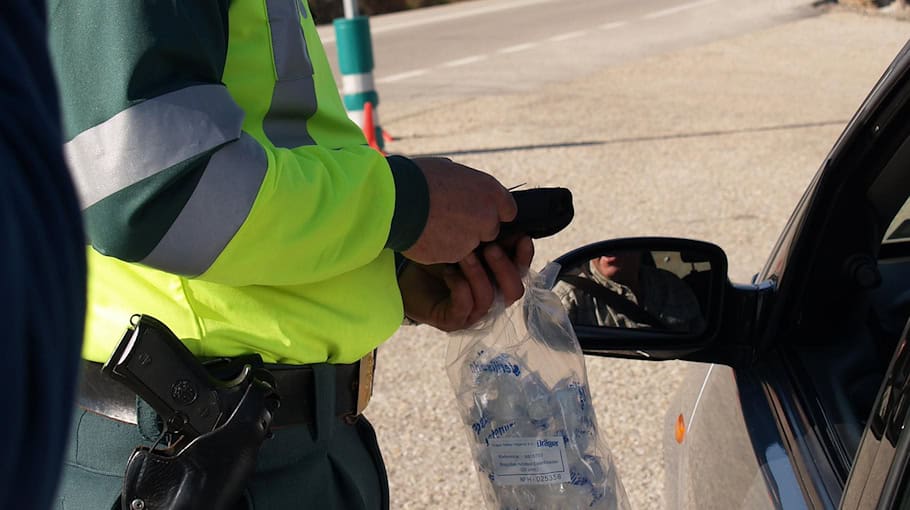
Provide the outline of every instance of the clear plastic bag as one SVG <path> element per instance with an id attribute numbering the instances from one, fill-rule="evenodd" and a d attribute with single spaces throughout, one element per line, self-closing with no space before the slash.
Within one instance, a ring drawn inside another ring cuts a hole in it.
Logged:
<path id="1" fill-rule="evenodd" d="M 588 387 L 584 358 L 568 317 L 557 296 L 549 290 L 560 267 L 551 263 L 539 274 L 530 273 L 525 279 L 526 292 L 521 301 L 506 309 L 500 301 L 478 327 L 452 335 L 447 350 L 447 369 L 466 430 L 484 496 L 489 508 L 498 510 L 629 509 L 628 502 L 607 446 L 600 437 Z"/>

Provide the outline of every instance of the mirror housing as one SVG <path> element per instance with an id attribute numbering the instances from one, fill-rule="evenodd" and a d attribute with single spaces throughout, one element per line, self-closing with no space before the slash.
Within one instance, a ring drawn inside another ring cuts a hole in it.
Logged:
<path id="1" fill-rule="evenodd" d="M 588 355 L 654 360 L 683 359 L 700 359 L 699 354 L 712 344 L 721 329 L 726 296 L 732 287 L 728 279 L 727 258 L 722 249 L 711 243 L 686 239 L 658 237 L 644 237 L 608 240 L 584 246 L 563 255 L 554 261 L 560 265 L 559 276 L 554 288 L 569 313 L 583 352 Z"/>

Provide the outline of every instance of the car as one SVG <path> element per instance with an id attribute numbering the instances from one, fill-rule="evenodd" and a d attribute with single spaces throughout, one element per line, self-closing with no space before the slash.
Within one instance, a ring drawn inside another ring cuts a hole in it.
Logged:
<path id="1" fill-rule="evenodd" d="M 910 507 L 910 429 L 910 352 L 908 326 L 910 314 L 910 42 L 899 53 L 849 123 L 803 195 L 767 261 L 748 284 L 729 282 L 726 254 L 709 242 L 671 238 L 632 238 L 609 240 L 584 246 L 558 258 L 560 292 L 585 355 L 659 361 L 674 359 L 695 361 L 668 412 L 665 446 L 667 505 L 672 508 L 715 509 L 754 508 L 822 508 L 861 509 Z M 621 285 L 626 303 L 604 291 L 606 276 L 620 261 L 634 278 Z"/>

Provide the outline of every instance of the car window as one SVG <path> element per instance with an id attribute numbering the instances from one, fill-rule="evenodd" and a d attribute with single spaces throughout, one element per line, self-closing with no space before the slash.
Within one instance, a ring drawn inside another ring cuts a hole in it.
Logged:
<path id="1" fill-rule="evenodd" d="M 882 490 L 888 477 L 896 444 L 894 437 L 902 422 L 895 427 L 880 427 L 905 418 L 910 400 L 910 393 L 893 394 L 895 389 L 903 390 L 904 384 L 885 378 L 910 314 L 910 218 L 910 173 L 905 171 L 910 162 L 910 138 L 906 131 L 900 131 L 865 153 L 852 180 L 824 190 L 838 189 L 834 203 L 827 203 L 826 223 L 811 223 L 811 227 L 826 229 L 824 238 L 814 247 L 829 255 L 828 259 L 817 258 L 805 296 L 807 305 L 801 308 L 799 318 L 807 338 L 821 332 L 814 340 L 824 342 L 827 348 L 821 351 L 816 344 L 799 351 L 799 361 L 808 378 L 799 383 L 812 386 L 814 419 L 823 425 L 833 424 L 826 455 L 831 471 L 826 473 L 838 481 L 827 486 L 838 499 L 843 498 L 843 509 L 868 508 L 865 504 Z M 890 237 L 894 239 L 886 248 L 884 240 Z M 837 495 L 838 483 L 845 492 Z M 844 171 L 842 166 L 831 166 L 837 171 Z M 868 492 L 866 487 L 879 487 Z M 886 411 L 876 407 L 877 401 Z"/>
<path id="2" fill-rule="evenodd" d="M 910 240 L 910 197 L 907 192 L 910 187 L 910 177 L 905 170 L 910 162 L 910 138 L 904 141 L 878 177 L 868 190 L 868 197 L 876 212 L 881 225 L 888 225 L 881 240 L 883 244 L 892 244 Z"/>
<path id="3" fill-rule="evenodd" d="M 910 198 L 903 205 L 886 230 L 883 243 L 891 243 L 910 240 Z"/>
<path id="4" fill-rule="evenodd" d="M 851 392 L 858 417 L 868 416 L 861 441 L 857 449 L 841 507 L 845 509 L 890 508 L 900 502 L 900 508 L 908 508 L 907 492 L 901 487 L 907 483 L 903 476 L 907 461 L 907 443 L 910 438 L 905 432 L 910 414 L 910 346 L 908 339 L 910 311 L 910 260 L 907 256 L 910 237 L 910 179 L 904 170 L 910 159 L 910 138 L 901 146 L 869 188 L 867 196 L 876 216 L 877 228 L 887 224 L 881 235 L 881 246 L 874 267 L 877 277 L 865 280 L 869 309 L 863 316 L 864 334 L 880 360 L 891 359 L 882 375 L 880 387 L 869 410 L 865 412 L 864 398 L 857 398 L 859 392 Z M 857 366 L 851 366 L 851 371 L 856 371 Z"/>

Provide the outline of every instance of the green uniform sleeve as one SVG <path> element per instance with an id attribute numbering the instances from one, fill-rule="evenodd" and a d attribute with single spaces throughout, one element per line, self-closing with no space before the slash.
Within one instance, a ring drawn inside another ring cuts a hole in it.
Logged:
<path id="1" fill-rule="evenodd" d="M 376 258 L 383 249 L 406 250 L 422 232 L 428 210 L 427 187 L 421 172 L 407 158 L 386 158 L 362 144 L 352 143 L 328 147 L 315 142 L 284 148 L 247 129 L 245 105 L 239 105 L 223 80 L 228 47 L 230 1 L 189 2 L 122 0 L 113 3 L 84 0 L 68 0 L 52 7 L 50 27 L 51 48 L 60 86 L 65 129 L 65 152 L 81 198 L 89 241 L 99 253 L 173 273 L 234 285 L 289 285 L 321 280 L 352 270 Z"/>

